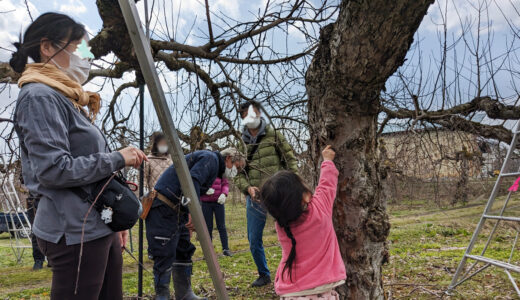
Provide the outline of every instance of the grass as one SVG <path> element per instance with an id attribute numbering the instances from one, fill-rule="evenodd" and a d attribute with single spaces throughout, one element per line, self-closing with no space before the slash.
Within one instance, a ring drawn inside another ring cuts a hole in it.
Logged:
<path id="1" fill-rule="evenodd" d="M 392 229 L 388 239 L 390 254 L 390 262 L 383 266 L 385 290 L 388 299 L 433 299 L 440 298 L 448 286 L 482 212 L 485 203 L 479 202 L 467 206 L 445 209 L 429 208 L 422 204 L 409 203 L 405 205 L 389 207 Z M 230 248 L 235 254 L 232 258 L 219 256 L 219 262 L 225 274 L 225 279 L 231 299 L 277 299 L 272 286 L 253 290 L 249 285 L 256 277 L 256 269 L 248 249 L 244 204 L 230 204 L 226 206 L 228 232 L 230 239 Z M 32 260 L 30 249 L 26 249 L 21 263 L 17 263 L 9 244 L 9 236 L 0 234 L 0 299 L 48 299 L 51 274 L 49 269 L 35 272 L 31 270 Z M 444 296 L 444 299 L 510 299 L 515 297 L 514 291 L 506 275 L 498 269 L 490 268 L 457 288 L 451 296 Z M 486 255 L 507 261 L 517 229 L 511 224 L 504 223 L 500 227 Z M 198 293 L 214 299 L 214 291 L 198 244 L 195 240 L 197 248 L 194 258 L 195 262 L 193 281 L 194 290 Z M 281 251 L 278 245 L 273 223 L 270 218 L 264 231 L 267 257 L 270 269 L 274 272 L 281 256 Z M 124 295 L 131 299 L 137 294 L 137 265 L 129 255 L 124 254 Z M 153 294 L 153 275 L 144 271 L 144 292 L 149 300 Z M 492 228 L 492 223 L 488 223 L 484 228 L 473 254 L 482 250 L 484 239 Z M 510 215 L 518 215 L 520 208 L 520 197 L 515 197 L 511 203 Z M 215 230 L 215 246 L 217 253 L 221 253 L 220 241 Z M 514 254 L 512 261 L 520 266 L 520 254 Z M 152 262 L 145 258 L 146 269 L 151 270 Z M 134 230 L 134 247 L 137 247 L 137 230 Z M 504 200 L 499 198 L 498 204 Z"/>
<path id="2" fill-rule="evenodd" d="M 225 273 L 226 284 L 229 288 L 229 294 L 232 299 L 259 299 L 257 295 L 262 295 L 261 299 L 276 299 L 272 286 L 253 290 L 249 285 L 257 276 L 257 271 L 248 248 L 245 214 L 245 205 L 239 203 L 235 204 L 231 203 L 226 205 L 226 223 L 228 231 L 230 248 L 235 254 L 231 258 L 219 255 L 219 261 L 221 268 Z M 21 263 L 16 263 L 16 258 L 10 247 L 10 242 L 8 234 L 1 234 L 0 239 L 0 299 L 49 299 L 51 275 L 50 269 L 45 268 L 41 271 L 32 271 L 32 258 L 30 249 L 25 249 Z M 205 264 L 200 246 L 195 237 L 191 239 L 197 247 L 194 257 L 193 289 L 198 293 L 214 297 L 214 289 Z M 269 218 L 264 233 L 264 243 L 269 267 L 274 274 L 282 252 L 278 246 L 273 220 Z M 124 266 L 123 289 L 126 297 L 131 298 L 137 296 L 137 263 L 125 252 L 124 257 Z M 143 289 L 146 299 L 153 299 L 153 275 L 144 270 L 143 283 Z M 214 235 L 215 249 L 220 255 L 222 251 L 218 233 L 215 228 Z M 137 258 L 137 227 L 133 232 L 134 254 Z M 145 268 L 151 272 L 153 264 L 145 255 Z M 26 246 L 31 244 L 25 241 Z"/>
<path id="3" fill-rule="evenodd" d="M 388 209 L 391 219 L 392 229 L 388 240 L 391 258 L 389 263 L 384 266 L 385 291 L 388 298 L 405 299 L 435 299 L 443 297 L 447 299 L 513 299 L 517 297 L 512 286 L 504 272 L 492 267 L 474 277 L 461 285 L 448 298 L 444 293 L 449 285 L 483 211 L 485 201 L 466 206 L 447 209 L 430 209 L 422 207 L 406 206 L 393 206 Z M 514 224 L 504 222 L 499 225 L 495 235 L 487 251 L 486 256 L 506 261 L 509 257 L 517 229 Z M 495 221 L 488 221 L 484 226 L 472 253 L 479 255 Z M 509 204 L 508 215 L 519 215 L 520 198 L 515 195 Z M 517 251 L 512 258 L 512 264 L 520 265 L 520 255 Z M 504 199 L 500 198 L 492 209 L 495 213 L 503 203 Z M 518 275 L 512 275 L 518 280 Z"/>

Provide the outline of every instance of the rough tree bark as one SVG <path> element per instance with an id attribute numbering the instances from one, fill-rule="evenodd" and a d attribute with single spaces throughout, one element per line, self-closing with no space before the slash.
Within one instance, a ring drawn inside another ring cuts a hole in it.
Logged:
<path id="1" fill-rule="evenodd" d="M 403 62 L 417 29 L 433 0 L 342 0 L 337 21 L 323 28 L 320 35 L 320 43 L 306 75 L 306 86 L 309 99 L 309 122 L 311 130 L 310 151 L 314 157 L 313 161 L 318 162 L 321 148 L 329 142 L 337 152 L 336 161 L 340 174 L 337 199 L 334 212 L 335 227 L 347 271 L 347 284 L 339 289 L 342 299 L 384 299 L 381 266 L 389 258 L 386 242 L 390 226 L 386 209 L 386 200 L 383 195 L 381 181 L 385 175 L 378 163 L 376 135 L 378 115 L 380 111 L 380 93 L 386 81 Z"/>

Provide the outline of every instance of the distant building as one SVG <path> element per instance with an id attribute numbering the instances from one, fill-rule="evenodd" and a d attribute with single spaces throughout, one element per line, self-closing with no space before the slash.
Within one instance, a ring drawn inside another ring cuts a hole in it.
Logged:
<path id="1" fill-rule="evenodd" d="M 469 177 L 488 177 L 496 175 L 496 170 L 499 170 L 503 159 L 504 149 L 499 144 L 484 140 L 478 136 L 470 133 L 459 131 L 453 131 L 431 128 L 433 129 L 409 130 L 390 130 L 381 134 L 379 141 L 379 148 L 384 164 L 393 171 L 403 176 L 426 180 L 435 178 L 440 179 L 447 179 L 460 177 L 462 173 Z"/>

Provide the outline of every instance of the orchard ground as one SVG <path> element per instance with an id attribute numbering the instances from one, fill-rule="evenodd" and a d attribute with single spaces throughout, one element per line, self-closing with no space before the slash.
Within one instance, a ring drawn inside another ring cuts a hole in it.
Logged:
<path id="1" fill-rule="evenodd" d="M 490 268 L 459 287 L 452 296 L 445 296 L 444 292 L 451 280 L 455 269 L 469 241 L 485 205 L 485 200 L 482 196 L 478 201 L 471 202 L 464 207 L 444 208 L 433 208 L 423 203 L 406 203 L 388 206 L 392 227 L 389 239 L 390 261 L 384 265 L 384 280 L 387 299 L 488 299 L 512 299 L 516 295 L 505 273 L 494 268 Z M 219 256 L 219 262 L 225 274 L 226 281 L 231 299 L 277 299 L 272 285 L 259 289 L 250 287 L 250 283 L 256 278 L 256 269 L 248 249 L 245 212 L 245 205 L 241 203 L 228 203 L 226 207 L 227 224 L 231 250 L 235 253 L 232 258 Z M 18 264 L 9 245 L 9 236 L 4 234 L 0 236 L 0 299 L 48 299 L 52 272 L 47 267 L 40 271 L 32 271 L 32 260 L 30 249 L 26 249 L 22 262 Z M 515 224 L 501 223 L 499 231 L 488 251 L 489 255 L 507 261 L 516 232 Z M 212 283 L 203 260 L 201 249 L 196 247 L 193 282 L 194 290 L 199 294 L 215 299 Z M 281 250 L 278 245 L 273 220 L 269 219 L 264 238 L 269 266 L 273 273 L 281 257 Z M 137 294 L 137 263 L 126 253 L 124 259 L 124 290 L 126 299 L 133 299 Z M 153 299 L 153 275 L 144 271 L 144 292 L 148 299 Z M 509 214 L 517 216 L 520 209 L 520 196 L 515 195 L 511 201 Z M 485 226 L 479 245 L 475 249 L 482 250 L 482 240 L 491 229 L 492 222 Z M 214 236 L 217 253 L 221 253 L 220 242 L 216 230 Z M 137 229 L 133 233 L 135 254 L 137 257 Z M 520 264 L 520 254 L 516 253 L 513 257 L 513 263 Z M 152 264 L 145 255 L 145 263 L 148 270 L 152 270 Z M 500 198 L 496 207 L 505 199 Z"/>

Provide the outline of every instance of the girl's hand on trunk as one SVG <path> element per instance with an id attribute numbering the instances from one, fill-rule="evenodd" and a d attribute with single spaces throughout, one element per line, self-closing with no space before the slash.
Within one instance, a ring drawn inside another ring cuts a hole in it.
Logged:
<path id="1" fill-rule="evenodd" d="M 329 160 L 331 161 L 334 160 L 335 156 L 335 151 L 333 150 L 332 149 L 331 145 L 327 145 L 325 149 L 322 152 L 322 156 L 324 160 L 324 161 Z"/>

